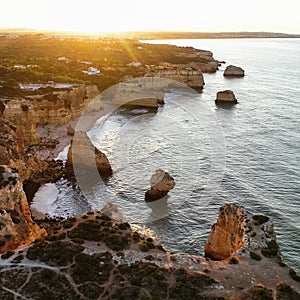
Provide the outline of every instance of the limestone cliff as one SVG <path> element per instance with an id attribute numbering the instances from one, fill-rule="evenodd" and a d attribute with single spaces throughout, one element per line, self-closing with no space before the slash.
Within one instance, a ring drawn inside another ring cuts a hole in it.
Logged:
<path id="1" fill-rule="evenodd" d="M 92 86 L 80 85 L 68 90 L 53 92 L 54 95 L 56 95 L 56 100 L 54 101 L 35 99 L 36 98 L 31 99 L 32 106 L 33 106 L 38 124 L 42 125 L 51 124 L 61 125 L 66 123 L 75 117 L 79 116 L 88 103 L 96 97 L 99 93 L 97 86 Z"/>
<path id="2" fill-rule="evenodd" d="M 187 66 L 181 66 L 171 65 L 167 64 L 167 65 L 160 66 L 151 68 L 147 71 L 145 76 L 148 77 L 155 77 L 164 78 L 177 81 L 185 84 L 192 88 L 199 90 L 202 90 L 205 84 L 203 75 L 200 69 L 197 70 L 191 67 Z"/>
<path id="3" fill-rule="evenodd" d="M 108 177 L 112 174 L 112 170 L 109 161 L 104 153 L 103 153 L 93 145 L 91 141 L 86 132 L 76 132 L 68 152 L 66 166 L 69 168 L 73 168 L 76 173 L 76 167 L 81 171 L 88 170 L 94 167 L 97 169 L 101 177 Z M 76 164 L 76 166 L 73 165 Z"/>
<path id="4" fill-rule="evenodd" d="M 36 239 L 46 235 L 46 231 L 37 227 L 39 226 L 32 221 L 28 204 L 22 185 L 21 181 L 17 173 L 15 173 L 9 168 L 5 166 L 0 166 L 0 252 L 4 252 L 8 250 L 14 249 L 21 245 L 31 243 Z"/>
<path id="5" fill-rule="evenodd" d="M 46 296 L 50 299 L 64 299 L 66 294 L 71 299 L 167 299 L 180 300 L 184 299 L 219 300 L 231 299 L 236 300 L 287 300 L 300 299 L 300 277 L 289 268 L 267 257 L 253 258 L 247 252 L 222 261 L 212 261 L 203 257 L 184 254 L 172 254 L 166 250 L 151 237 L 142 234 L 132 229 L 128 223 L 114 220 L 100 212 L 89 212 L 84 215 L 70 218 L 63 221 L 50 220 L 44 224 L 48 231 L 48 236 L 31 245 L 19 251 L 2 254 L 0 269 L 0 299 L 12 299 L 14 295 L 28 299 L 40 299 Z M 268 222 L 266 217 L 256 216 L 254 221 L 258 224 Z M 228 212 L 234 212 L 233 205 Z"/>
<path id="6" fill-rule="evenodd" d="M 5 108 L 3 113 L 3 117 L 5 118 L 15 125 L 18 130 L 22 133 L 22 138 L 25 144 L 29 145 L 34 144 L 39 142 L 39 137 L 37 134 L 36 129 L 37 121 L 35 113 L 32 105 L 29 100 L 20 99 L 18 100 L 5 100 Z"/>
<path id="7" fill-rule="evenodd" d="M 231 256 L 244 245 L 245 226 L 244 222 L 245 218 L 245 215 L 242 208 L 236 205 L 232 204 L 224 205 L 220 208 L 219 216 L 217 221 L 212 227 L 211 232 L 205 247 L 205 252 L 206 256 L 218 260 L 222 260 L 227 258 Z"/>
<path id="8" fill-rule="evenodd" d="M 71 89 L 54 91 L 51 99 L 46 99 L 41 95 L 30 96 L 25 99 L 2 99 L 1 103 L 4 105 L 3 116 L 12 123 L 22 132 L 24 141 L 26 145 L 31 145 L 39 143 L 40 139 L 36 131 L 37 125 L 45 125 L 50 124 L 61 125 L 66 123 L 75 117 L 79 116 L 84 109 L 99 93 L 97 86 L 92 86 L 80 85 L 72 87 Z"/>

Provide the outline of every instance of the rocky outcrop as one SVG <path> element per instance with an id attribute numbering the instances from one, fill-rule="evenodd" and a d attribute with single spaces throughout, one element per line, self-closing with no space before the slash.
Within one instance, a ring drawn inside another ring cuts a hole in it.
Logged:
<path id="1" fill-rule="evenodd" d="M 40 299 L 46 296 L 50 299 L 62 299 L 67 295 L 73 299 L 138 299 L 171 299 L 175 300 L 190 299 L 214 300 L 219 299 L 252 300 L 256 299 L 285 300 L 300 299 L 300 284 L 295 274 L 293 279 L 289 274 L 289 268 L 279 264 L 271 258 L 262 257 L 260 261 L 252 259 L 246 252 L 223 261 L 213 261 L 203 257 L 179 253 L 173 254 L 167 251 L 151 237 L 136 231 L 126 222 L 113 220 L 106 214 L 99 212 L 88 212 L 88 213 L 61 221 L 50 220 L 43 224 L 48 232 L 48 236 L 19 251 L 2 254 L 0 268 L 0 299 L 12 299 L 15 294 L 26 299 Z M 265 216 L 258 216 L 249 221 L 255 221 L 257 225 L 262 222 L 268 222 Z M 110 205 L 106 208 L 109 212 L 118 209 Z"/>
<path id="2" fill-rule="evenodd" d="M 22 183 L 17 173 L 14 173 L 9 167 L 1 165 L 0 168 L 0 252 L 3 252 L 14 249 L 21 245 L 31 243 L 36 239 L 45 236 L 47 233 L 31 220 L 31 216 L 27 200 L 23 190 Z"/>
<path id="3" fill-rule="evenodd" d="M 79 116 L 83 110 L 99 93 L 97 86 L 92 86 L 80 85 L 68 90 L 52 92 L 56 99 L 51 101 L 44 99 L 40 99 L 33 97 L 30 101 L 32 104 L 38 124 L 43 125 L 49 124 L 62 125 L 66 123 L 75 117 Z"/>
<path id="4" fill-rule="evenodd" d="M 240 67 L 235 66 L 231 65 L 227 66 L 223 74 L 226 77 L 244 77 L 245 73 L 243 69 Z"/>
<path id="5" fill-rule="evenodd" d="M 165 63 L 165 64 L 158 66 L 152 67 L 148 69 L 145 75 L 147 77 L 155 77 L 164 78 L 177 81 L 181 83 L 185 84 L 194 89 L 198 90 L 202 90 L 205 84 L 203 75 L 200 69 L 199 65 L 197 65 L 197 69 L 190 66 L 182 65 L 173 65 Z"/>
<path id="6" fill-rule="evenodd" d="M 67 135 L 72 136 L 74 136 L 75 132 L 75 129 L 70 125 L 68 125 L 66 131 L 67 129 Z"/>
<path id="7" fill-rule="evenodd" d="M 233 92 L 234 91 L 228 90 L 224 90 L 226 91 L 221 91 L 217 93 L 216 100 L 215 99 L 216 104 L 236 104 L 238 103 L 236 98 Z"/>
<path id="8" fill-rule="evenodd" d="M 35 113 L 32 104 L 27 100 L 19 99 L 21 100 L 7 100 L 5 104 L 5 108 L 2 116 L 8 120 L 17 127 L 20 132 L 22 132 L 22 136 L 23 140 L 26 145 L 30 145 L 38 143 L 40 139 L 36 131 L 37 122 Z"/>
<path id="9" fill-rule="evenodd" d="M 53 91 L 51 98 L 47 99 L 43 98 L 43 95 L 28 96 L 29 99 L 8 99 L 5 101 L 1 101 L 5 106 L 3 113 L 3 117 L 10 121 L 12 123 L 22 132 L 24 141 L 26 145 L 38 144 L 40 140 L 36 130 L 37 125 L 48 125 L 46 124 L 62 125 L 81 114 L 84 109 L 99 93 L 97 86 L 92 86 L 80 85 L 67 90 L 59 91 Z"/>
<path id="10" fill-rule="evenodd" d="M 156 98 L 142 98 L 144 99 L 140 99 L 128 102 L 122 106 L 130 109 L 141 108 L 142 108 L 150 110 L 157 111 L 158 107 L 161 102 L 162 101 Z"/>
<path id="11" fill-rule="evenodd" d="M 213 225 L 207 242 L 205 246 L 205 255 L 210 258 L 217 260 L 222 260 L 227 258 L 231 256 L 245 244 L 245 240 L 244 239 L 246 230 L 244 220 L 245 222 L 245 216 L 244 212 L 242 208 L 234 204 L 226 204 L 221 207 L 219 212 L 219 216 L 217 222 Z"/>
<path id="12" fill-rule="evenodd" d="M 170 176 L 170 174 L 160 169 L 159 169 L 155 171 L 155 174 L 153 174 L 150 180 L 150 183 L 151 187 L 145 194 L 145 200 L 148 202 L 154 201 L 162 198 L 167 195 L 168 191 L 174 188 L 175 184 L 174 178 Z"/>
<path id="13" fill-rule="evenodd" d="M 68 168 L 74 168 L 74 162 L 78 168 L 87 169 L 93 168 L 95 165 L 100 175 L 100 176 L 106 178 L 112 175 L 112 169 L 108 159 L 105 154 L 95 147 L 92 143 L 86 132 L 76 132 L 69 148 L 67 157 L 66 166 Z"/>
<path id="14" fill-rule="evenodd" d="M 215 73 L 219 68 L 219 62 L 215 60 L 211 60 L 213 61 L 203 62 L 193 62 L 188 65 L 194 69 L 201 71 L 203 73 Z"/>
<path id="15" fill-rule="evenodd" d="M 212 227 L 209 237 L 205 246 L 205 254 L 206 256 L 215 260 L 224 260 L 236 254 L 247 253 L 254 259 L 262 255 L 266 257 L 276 257 L 278 262 L 282 262 L 281 254 L 278 247 L 272 221 L 267 216 L 263 215 L 254 215 L 246 212 L 244 208 L 236 204 L 225 204 L 220 208 L 218 220 Z"/>

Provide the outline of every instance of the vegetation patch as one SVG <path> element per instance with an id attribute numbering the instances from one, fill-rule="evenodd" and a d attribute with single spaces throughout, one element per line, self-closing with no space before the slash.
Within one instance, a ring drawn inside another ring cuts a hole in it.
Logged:
<path id="1" fill-rule="evenodd" d="M 73 262 L 73 257 L 77 254 L 83 251 L 83 247 L 79 245 L 75 245 L 69 242 L 63 241 L 58 241 L 50 242 L 42 241 L 32 245 L 28 250 L 26 257 L 31 260 L 35 260 L 38 259 L 51 265 L 56 266 L 65 266 Z"/>
<path id="2" fill-rule="evenodd" d="M 273 257 L 277 255 L 279 250 L 278 243 L 277 245 L 276 241 L 272 240 L 271 241 L 267 243 L 268 247 L 268 248 L 261 249 L 261 252 L 263 256 L 268 257 L 268 258 Z"/>
<path id="3" fill-rule="evenodd" d="M 289 274 L 292 278 L 293 279 L 296 281 L 300 282 L 300 276 L 298 275 L 297 274 L 292 268 L 290 268 L 289 273 Z"/>
<path id="4" fill-rule="evenodd" d="M 77 284 L 82 283 L 93 281 L 99 283 L 104 283 L 108 280 L 110 272 L 112 268 L 112 262 L 111 264 L 112 257 L 109 253 L 89 255 L 87 254 L 81 253 L 75 256 L 75 265 L 72 269 L 72 276 L 74 280 Z"/>
<path id="5" fill-rule="evenodd" d="M 276 288 L 277 288 L 276 292 L 277 296 L 277 299 L 284 300 L 296 300 L 300 299 L 300 294 L 295 291 L 291 286 L 285 283 L 279 283 Z"/>
<path id="6" fill-rule="evenodd" d="M 254 260 L 259 261 L 263 258 L 258 254 L 252 251 L 250 251 L 250 253 L 249 253 L 251 258 Z"/>
<path id="7" fill-rule="evenodd" d="M 105 236 L 104 241 L 107 246 L 111 249 L 115 251 L 118 251 L 123 250 L 129 246 L 130 242 L 129 238 L 125 236 L 123 236 L 119 234 L 109 234 Z"/>
<path id="8" fill-rule="evenodd" d="M 238 264 L 239 262 L 237 258 L 233 257 L 230 258 L 228 263 L 231 264 Z"/>

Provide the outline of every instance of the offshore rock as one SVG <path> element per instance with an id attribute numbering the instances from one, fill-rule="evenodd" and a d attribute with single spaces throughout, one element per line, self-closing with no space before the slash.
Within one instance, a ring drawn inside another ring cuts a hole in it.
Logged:
<path id="1" fill-rule="evenodd" d="M 168 191 L 174 188 L 175 184 L 174 178 L 170 176 L 170 174 L 160 169 L 159 169 L 155 171 L 155 174 L 153 174 L 150 180 L 150 183 L 151 187 L 145 194 L 145 200 L 148 202 L 154 201 L 162 198 L 167 195 Z"/>
<path id="2" fill-rule="evenodd" d="M 228 90 L 224 90 L 226 91 L 221 91 L 217 93 L 216 101 L 215 99 L 216 104 L 236 104 L 238 103 L 236 98 L 233 92 L 234 91 Z"/>
<path id="3" fill-rule="evenodd" d="M 239 67 L 231 65 L 227 66 L 223 74 L 226 77 L 244 77 L 244 73 L 245 73 L 243 69 Z"/>
<path id="4" fill-rule="evenodd" d="M 22 245 L 31 243 L 38 238 L 45 236 L 46 234 L 45 230 L 40 228 L 37 224 L 33 222 L 25 193 L 24 193 L 21 181 L 17 173 L 14 173 L 9 167 L 1 165 L 0 168 L 0 252 L 3 252 L 14 249 Z"/>
<path id="5" fill-rule="evenodd" d="M 89 169 L 95 165 L 101 177 L 107 178 L 112 175 L 112 169 L 108 159 L 105 154 L 95 147 L 92 143 L 86 132 L 76 132 L 73 141 L 72 139 L 71 145 L 68 151 L 66 166 L 68 168 L 74 169 L 73 163 L 75 163 L 83 169 Z M 90 157 L 91 154 L 94 157 Z"/>
<path id="6" fill-rule="evenodd" d="M 243 208 L 235 204 L 225 204 L 220 208 L 219 212 L 219 216 L 217 221 L 212 227 L 209 237 L 205 246 L 205 256 L 211 258 L 215 260 L 222 260 L 227 258 L 231 256 L 245 244 L 244 235 L 245 237 L 246 228 L 244 222 L 246 217 L 244 213 Z"/>

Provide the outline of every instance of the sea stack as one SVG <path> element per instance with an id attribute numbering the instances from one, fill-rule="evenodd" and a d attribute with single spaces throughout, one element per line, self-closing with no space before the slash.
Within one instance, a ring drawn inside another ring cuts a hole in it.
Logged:
<path id="1" fill-rule="evenodd" d="M 228 90 L 224 90 L 226 91 L 221 91 L 217 93 L 216 100 L 215 99 L 216 104 L 236 104 L 238 103 L 236 98 L 233 92 L 234 91 Z"/>
<path id="2" fill-rule="evenodd" d="M 243 69 L 240 67 L 235 66 L 231 65 L 230 65 L 228 66 L 227 66 L 223 74 L 223 76 L 228 77 L 244 77 L 245 73 Z"/>
<path id="3" fill-rule="evenodd" d="M 95 147 L 92 143 L 86 132 L 76 132 L 70 146 L 67 157 L 66 167 L 72 168 L 74 162 L 78 165 L 83 169 L 89 169 L 95 165 L 99 173 L 102 178 L 107 178 L 112 175 L 112 169 L 109 161 L 105 154 Z M 74 161 L 74 155 L 77 159 Z"/>
<path id="4" fill-rule="evenodd" d="M 245 244 L 244 237 L 246 229 L 244 225 L 245 215 L 242 207 L 234 204 L 225 204 L 220 208 L 219 212 L 219 216 L 217 221 L 212 227 L 210 235 L 207 242 L 205 246 L 205 256 L 215 260 L 222 260 L 228 258 Z"/>
<path id="5" fill-rule="evenodd" d="M 160 169 L 159 169 L 155 171 L 155 174 L 153 174 L 150 180 L 150 183 L 151 187 L 145 194 L 145 200 L 146 202 L 150 202 L 161 199 L 162 198 L 168 194 L 169 190 L 173 189 L 175 185 L 175 183 L 174 178 L 170 176 L 170 174 Z"/>

